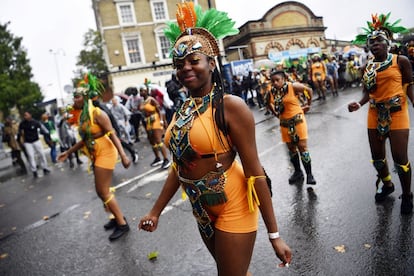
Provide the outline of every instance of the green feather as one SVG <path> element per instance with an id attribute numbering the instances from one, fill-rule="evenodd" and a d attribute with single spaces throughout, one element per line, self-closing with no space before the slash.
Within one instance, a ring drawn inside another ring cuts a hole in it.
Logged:
<path id="1" fill-rule="evenodd" d="M 231 20 L 226 12 L 222 12 L 215 9 L 210 9 L 204 12 L 203 11 L 201 5 L 195 5 L 195 11 L 197 16 L 196 27 L 205 29 L 209 31 L 216 39 L 220 39 L 226 36 L 238 34 L 239 30 L 236 28 L 234 28 L 235 22 Z M 173 45 L 180 34 L 182 33 L 177 23 L 175 22 L 169 22 L 164 30 L 165 35 L 170 41 Z"/>

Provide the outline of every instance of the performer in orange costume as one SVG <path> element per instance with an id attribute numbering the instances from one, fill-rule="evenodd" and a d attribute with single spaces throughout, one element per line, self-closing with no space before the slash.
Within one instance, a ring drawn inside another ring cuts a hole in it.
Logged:
<path id="1" fill-rule="evenodd" d="M 308 137 L 306 120 L 304 114 L 309 110 L 312 100 L 312 89 L 300 83 L 292 83 L 286 81 L 287 76 L 283 70 L 276 70 L 271 72 L 271 79 L 273 87 L 271 91 L 272 96 L 272 100 L 269 104 L 271 112 L 280 119 L 280 129 L 282 137 L 282 141 L 285 142 L 289 151 L 290 160 L 294 167 L 294 172 L 288 182 L 292 184 L 303 181 L 304 177 L 300 166 L 299 155 L 307 175 L 306 184 L 317 184 L 313 176 L 311 166 L 311 158 L 307 146 L 307 141 Z M 307 101 L 304 106 L 300 99 L 304 97 Z"/>
<path id="2" fill-rule="evenodd" d="M 314 54 L 312 58 L 312 64 L 310 70 L 310 75 L 312 78 L 312 82 L 314 86 L 315 90 L 317 90 L 318 96 L 319 97 L 315 100 L 321 100 L 319 99 L 325 100 L 326 98 L 326 88 L 325 84 L 326 76 L 326 67 L 320 56 L 318 54 Z"/>
<path id="3" fill-rule="evenodd" d="M 163 188 L 151 211 L 140 220 L 139 228 L 153 232 L 157 227 L 161 213 L 181 185 L 190 200 L 202 239 L 216 262 L 218 275 L 246 276 L 252 255 L 258 224 L 258 212 L 260 208 L 275 254 L 282 260 L 281 267 L 291 262 L 291 250 L 279 236 L 271 199 L 264 172 L 258 158 L 255 137 L 254 117 L 248 107 L 242 99 L 233 95 L 224 95 L 223 83 L 214 58 L 220 54 L 215 36 L 207 30 L 212 27 L 223 36 L 235 33 L 239 30 L 233 28 L 234 23 L 225 14 L 214 9 L 195 14 L 193 2 L 187 2 L 180 5 L 177 17 L 180 27 L 170 28 L 165 31 L 173 44 L 172 56 L 177 78 L 188 89 L 189 97 L 176 113 L 167 130 L 165 141 L 169 146 L 174 158 L 174 162 Z M 243 167 L 234 159 L 238 152 Z M 207 24 L 202 26 L 195 26 L 196 21 Z"/>
<path id="4" fill-rule="evenodd" d="M 373 21 L 368 23 L 370 33 L 357 36 L 355 43 L 366 42 L 374 58 L 368 61 L 363 72 L 363 98 L 358 102 L 353 102 L 348 105 L 349 112 L 355 111 L 365 104 L 369 103 L 367 124 L 368 128 L 368 134 L 373 164 L 378 173 L 378 179 L 376 183 L 377 189 L 375 196 L 377 202 L 383 201 L 394 191 L 394 187 L 387 163 L 385 141 L 389 138 L 394 165 L 402 186 L 402 193 L 401 214 L 412 214 L 413 204 L 413 195 L 411 191 L 411 167 L 408 157 L 407 151 L 409 135 L 409 119 L 407 98 L 414 104 L 414 93 L 411 66 L 407 57 L 400 55 L 394 55 L 388 52 L 393 30 L 401 31 L 405 28 L 389 24 L 387 21 L 390 14 L 384 15 L 382 14 L 378 17 L 373 15 Z"/>
<path id="5" fill-rule="evenodd" d="M 160 165 L 163 169 L 167 169 L 171 164 L 168 158 L 167 154 L 167 150 L 162 140 L 162 136 L 164 132 L 164 124 L 168 123 L 161 119 L 160 107 L 156 99 L 148 95 L 148 87 L 144 86 L 140 88 L 140 94 L 144 100 L 139 107 L 145 118 L 144 120 L 146 124 L 145 126 L 149 142 L 152 146 L 153 151 L 155 158 L 151 165 L 153 167 Z M 162 157 L 163 155 L 163 160 L 161 160 L 159 155 L 161 151 Z"/>
<path id="6" fill-rule="evenodd" d="M 104 203 L 105 209 L 111 213 L 115 218 L 110 220 L 104 227 L 106 229 L 114 229 L 113 233 L 109 236 L 110 241 L 116 240 L 129 231 L 129 226 L 122 212 L 114 195 L 110 190 L 113 172 L 117 159 L 119 153 L 122 163 L 125 168 L 129 167 L 131 163 L 125 153 L 107 114 L 99 108 L 94 106 L 91 99 L 96 98 L 100 93 L 102 88 L 100 82 L 92 74 L 87 74 L 79 86 L 74 94 L 74 108 L 78 110 L 82 110 L 79 117 L 79 133 L 82 139 L 73 146 L 58 156 L 58 161 L 63 162 L 72 153 L 82 148 L 85 153 L 91 160 L 95 179 L 95 187 L 98 195 Z"/>

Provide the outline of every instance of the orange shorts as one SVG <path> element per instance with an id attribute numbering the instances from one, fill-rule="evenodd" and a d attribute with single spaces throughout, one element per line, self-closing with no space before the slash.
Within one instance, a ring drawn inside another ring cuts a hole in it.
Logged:
<path id="1" fill-rule="evenodd" d="M 297 135 L 298 135 L 300 140 L 304 140 L 308 139 L 307 126 L 305 116 L 301 116 L 303 121 L 295 126 Z M 288 133 L 288 128 L 283 126 L 280 126 L 280 133 L 281 131 L 282 140 L 284 143 L 288 143 L 292 142 L 291 139 L 291 138 Z"/>
<path id="2" fill-rule="evenodd" d="M 401 110 L 396 112 L 390 113 L 392 121 L 391 122 L 390 126 L 390 130 L 405 129 L 409 129 L 410 125 L 408 107 L 407 103 L 402 103 L 401 108 Z M 367 122 L 368 129 L 377 129 L 377 123 L 378 113 L 376 108 L 372 108 L 370 107 L 368 111 L 368 115 Z"/>
<path id="3" fill-rule="evenodd" d="M 107 169 L 112 169 L 112 171 L 115 167 L 118 156 L 117 150 L 115 146 L 112 142 L 109 137 L 105 136 L 103 136 L 95 140 L 94 154 L 95 158 L 94 166 Z"/>
<path id="4" fill-rule="evenodd" d="M 216 217 L 214 222 L 215 228 L 225 232 L 236 233 L 247 233 L 257 231 L 258 227 L 258 216 L 259 208 L 255 202 L 255 211 L 251 212 L 249 210 L 247 195 L 247 182 L 241 165 L 235 160 L 227 172 L 227 180 L 224 188 L 227 198 L 227 202 L 223 204 L 215 206 L 204 206 L 205 210 L 212 216 Z"/>
<path id="5" fill-rule="evenodd" d="M 163 125 L 161 125 L 161 120 L 159 114 L 155 112 L 155 113 L 145 118 L 146 126 L 146 130 L 149 131 L 149 130 L 162 129 L 160 130 L 164 129 Z"/>

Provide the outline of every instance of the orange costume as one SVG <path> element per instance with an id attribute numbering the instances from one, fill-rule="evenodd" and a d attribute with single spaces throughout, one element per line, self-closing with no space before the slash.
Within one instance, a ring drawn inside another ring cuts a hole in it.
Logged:
<path id="1" fill-rule="evenodd" d="M 112 142 L 110 138 L 111 133 L 103 133 L 103 131 L 99 125 L 94 123 L 93 117 L 88 121 L 80 123 L 79 132 L 80 135 L 85 144 L 83 150 L 86 155 L 90 158 L 94 166 L 113 170 L 115 167 L 118 155 L 117 150 L 115 146 Z M 97 115 L 102 111 L 97 107 L 90 107 L 90 114 Z M 88 126 L 90 133 L 90 137 L 88 137 L 87 132 Z"/>
<path id="2" fill-rule="evenodd" d="M 397 60 L 397 55 L 389 54 L 387 60 L 381 63 L 370 60 L 367 64 L 364 74 L 363 80 L 365 85 L 369 87 L 370 107 L 368 113 L 368 117 L 367 121 L 368 129 L 377 129 L 382 135 L 386 134 L 389 130 L 404 129 L 408 129 L 410 124 L 408 111 L 407 98 L 402 86 L 402 77 Z M 372 71 L 376 71 L 374 79 L 369 77 Z"/>
<path id="3" fill-rule="evenodd" d="M 160 116 L 156 109 L 156 108 L 152 103 L 151 105 L 151 100 L 152 99 L 148 98 L 147 99 L 144 103 L 143 108 L 144 114 L 145 112 L 146 130 L 148 131 L 156 129 L 163 129 L 163 125 L 162 127 L 161 122 Z"/>
<path id="4" fill-rule="evenodd" d="M 204 104 L 197 108 L 193 99 L 187 99 L 170 124 L 165 135 L 165 142 L 169 147 L 175 158 L 180 184 L 187 194 L 193 207 L 193 213 L 197 220 L 201 232 L 207 237 L 211 237 L 213 233 L 212 222 L 218 230 L 235 233 L 245 233 L 256 231 L 258 227 L 258 208 L 254 208 L 254 212 L 249 210 L 249 204 L 247 199 L 248 187 L 241 165 L 236 161 L 225 171 L 219 168 L 215 171 L 209 172 L 199 180 L 186 179 L 180 176 L 180 170 L 194 169 L 194 159 L 213 157 L 219 154 L 231 151 L 232 145 L 228 138 L 218 129 L 214 122 L 213 113 L 210 101 L 211 95 L 206 95 L 203 99 Z M 187 131 L 187 121 L 192 127 Z"/>
<path id="5" fill-rule="evenodd" d="M 325 80 L 326 77 L 326 73 L 325 66 L 322 62 L 318 61 L 316 62 L 314 62 L 311 67 L 312 75 L 312 81 L 314 82 L 321 81 Z"/>
<path id="6" fill-rule="evenodd" d="M 301 140 L 307 139 L 308 137 L 306 120 L 302 109 L 300 100 L 295 93 L 293 87 L 291 83 L 287 82 L 287 90 L 286 94 L 282 95 L 273 95 L 275 102 L 275 108 L 279 109 L 280 115 L 279 114 L 280 124 L 280 130 L 283 142 L 287 143 L 289 142 L 293 142 L 295 135 Z M 280 105 L 284 106 L 280 112 Z M 279 102 L 279 108 L 276 103 L 276 102 Z"/>

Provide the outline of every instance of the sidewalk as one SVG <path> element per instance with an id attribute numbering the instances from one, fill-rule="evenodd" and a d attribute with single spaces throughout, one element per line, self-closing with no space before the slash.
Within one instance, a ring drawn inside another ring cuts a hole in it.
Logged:
<path id="1" fill-rule="evenodd" d="M 13 167 L 11 157 L 11 152 L 10 148 L 6 147 L 2 147 L 4 148 L 0 150 L 0 183 L 9 178 L 17 175 L 17 168 Z"/>

